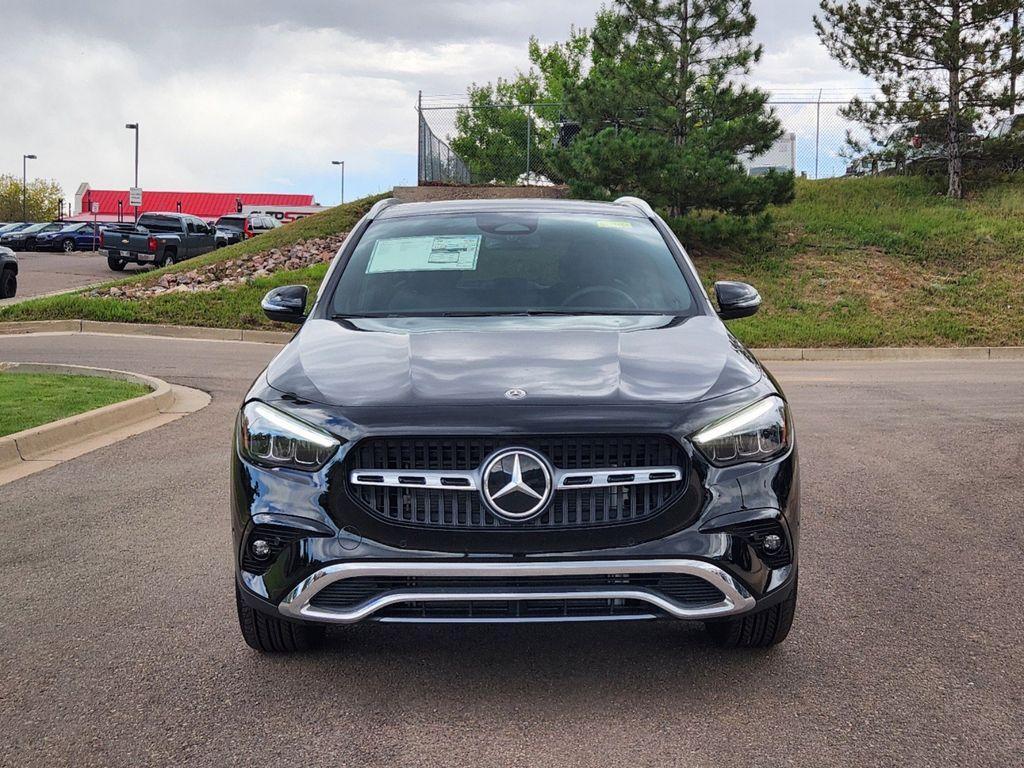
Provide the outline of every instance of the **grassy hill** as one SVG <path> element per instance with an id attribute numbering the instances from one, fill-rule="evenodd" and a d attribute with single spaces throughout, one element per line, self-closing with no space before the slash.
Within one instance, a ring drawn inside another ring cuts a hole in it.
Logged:
<path id="1" fill-rule="evenodd" d="M 754 346 L 1024 345 L 1024 178 L 994 184 L 967 201 L 953 201 L 940 194 L 929 180 L 913 177 L 839 179 L 798 184 L 796 203 L 773 211 L 778 229 L 774 243 L 748 255 L 699 257 L 696 261 L 704 280 L 743 279 L 759 287 L 766 304 L 757 316 L 730 324 L 739 337 Z"/>
<path id="2" fill-rule="evenodd" d="M 697 247 L 695 261 L 708 286 L 716 279 L 742 279 L 758 287 L 766 302 L 758 316 L 729 324 L 744 341 L 755 346 L 1024 345 L 1024 178 L 997 183 L 964 202 L 946 200 L 928 180 L 917 178 L 866 178 L 798 182 L 796 203 L 773 211 L 776 233 L 738 253 L 734 249 Z M 280 272 L 245 285 L 203 294 L 180 293 L 133 301 L 73 294 L 30 301 L 0 309 L 0 321 L 68 318 L 228 327 L 273 328 L 259 309 L 259 298 L 273 286 L 301 282 L 316 287 L 327 269 L 324 264 L 290 272 Z M 302 220 L 268 234 L 168 269 L 185 272 L 196 266 L 348 230 L 378 197 L 366 198 Z M 163 270 L 130 277 L 120 282 L 156 282 Z"/>

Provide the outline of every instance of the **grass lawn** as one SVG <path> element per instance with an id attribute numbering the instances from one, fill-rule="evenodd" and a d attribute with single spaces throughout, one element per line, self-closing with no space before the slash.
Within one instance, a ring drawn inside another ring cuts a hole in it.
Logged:
<path id="1" fill-rule="evenodd" d="M 5 372 L 0 372 L 0 437 L 145 394 L 149 392 L 148 388 L 140 384 L 90 376 Z"/>
<path id="2" fill-rule="evenodd" d="M 796 202 L 773 210 L 776 234 L 738 253 L 725 248 L 694 248 L 696 266 L 709 286 L 718 278 L 750 281 L 761 291 L 765 304 L 756 317 L 729 323 L 737 336 L 754 346 L 1024 345 L 1024 176 L 992 184 L 964 201 L 948 201 L 929 180 L 911 177 L 861 178 L 798 182 Z M 0 321 L 67 318 L 239 328 L 285 328 L 266 319 L 258 307 L 261 297 L 272 287 L 298 282 L 316 288 L 327 269 L 324 264 L 292 272 L 278 273 L 237 288 L 202 294 L 172 294 L 139 301 L 92 298 L 75 294 L 39 299 L 0 309 Z M 294 223 L 257 238 L 168 269 L 177 270 L 349 229 L 380 196 L 356 201 Z M 163 272 L 159 271 L 121 281 L 154 282 Z"/>
<path id="3" fill-rule="evenodd" d="M 961 202 L 947 199 L 925 178 L 894 177 L 799 181 L 795 203 L 772 211 L 779 231 L 775 242 L 743 254 L 712 253 L 696 257 L 695 263 L 708 285 L 719 279 L 741 279 L 756 285 L 766 302 L 757 316 L 729 323 L 735 334 L 752 346 L 917 346 L 1024 345 L 1024 178 L 998 183 Z"/>

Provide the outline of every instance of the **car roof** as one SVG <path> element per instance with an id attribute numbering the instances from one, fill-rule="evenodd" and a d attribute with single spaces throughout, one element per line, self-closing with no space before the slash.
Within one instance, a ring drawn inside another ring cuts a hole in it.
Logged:
<path id="1" fill-rule="evenodd" d="M 396 203 L 382 210 L 377 218 L 384 219 L 423 215 L 443 215 L 512 212 L 582 214 L 636 218 L 647 218 L 638 208 L 626 203 L 613 203 L 543 198 L 513 198 L 509 199 L 481 199 L 423 202 L 405 203 Z"/>

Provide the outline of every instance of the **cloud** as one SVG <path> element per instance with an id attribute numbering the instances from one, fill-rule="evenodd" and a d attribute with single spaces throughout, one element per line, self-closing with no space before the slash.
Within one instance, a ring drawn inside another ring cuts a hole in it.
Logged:
<path id="1" fill-rule="evenodd" d="M 0 172 L 19 173 L 22 152 L 40 155 L 30 166 L 32 174 L 59 180 L 69 197 L 82 179 L 97 187 L 125 188 L 131 182 L 134 144 L 124 122 L 140 122 L 140 184 L 150 189 L 311 192 L 324 202 L 336 202 L 340 183 L 330 159 L 346 159 L 347 197 L 415 180 L 416 124 L 413 107 L 418 89 L 428 94 L 461 94 L 468 83 L 488 81 L 526 67 L 526 40 L 533 33 L 546 42 L 563 39 L 570 25 L 588 26 L 600 4 L 599 0 L 523 0 L 492 2 L 396 0 L 310 0 L 285 4 L 275 0 L 251 0 L 243 5 L 216 0 L 182 0 L 172 5 L 123 0 L 85 4 L 77 0 L 2 0 L 5 44 L 0 90 L 5 96 L 4 120 L 0 122 Z M 776 85 L 810 87 L 855 81 L 829 60 L 813 37 L 809 19 L 815 3 L 804 0 L 754 0 L 767 53 L 756 77 Z"/>

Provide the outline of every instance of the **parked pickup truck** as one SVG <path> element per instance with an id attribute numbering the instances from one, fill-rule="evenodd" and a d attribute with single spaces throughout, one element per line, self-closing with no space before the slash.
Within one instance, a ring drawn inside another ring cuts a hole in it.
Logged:
<path id="1" fill-rule="evenodd" d="M 109 269 L 121 272 L 127 263 L 152 264 L 161 267 L 211 251 L 216 247 L 215 230 L 199 218 L 185 214 L 171 213 L 147 213 L 140 216 L 136 225 L 116 225 L 102 230 L 100 246 L 106 252 Z"/>

